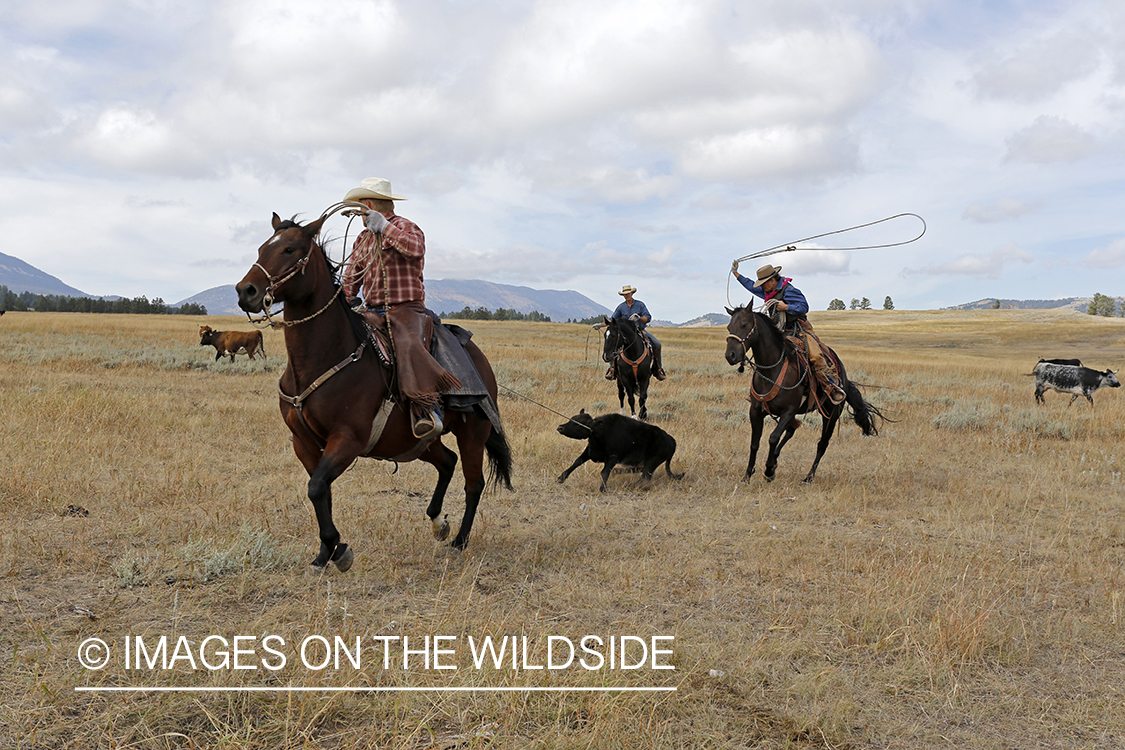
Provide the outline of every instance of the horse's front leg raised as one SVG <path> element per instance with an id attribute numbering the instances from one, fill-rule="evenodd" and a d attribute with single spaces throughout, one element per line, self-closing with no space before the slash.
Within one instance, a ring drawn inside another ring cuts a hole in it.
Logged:
<path id="1" fill-rule="evenodd" d="M 331 560 L 341 572 L 348 571 L 354 560 L 354 553 L 341 539 L 332 519 L 332 505 L 331 484 L 358 456 L 360 448 L 355 441 L 347 438 L 331 438 L 323 453 L 308 444 L 307 439 L 295 434 L 293 442 L 296 454 L 309 473 L 308 496 L 313 506 L 317 521 L 321 544 L 319 554 L 311 563 L 314 568 L 324 569 Z"/>

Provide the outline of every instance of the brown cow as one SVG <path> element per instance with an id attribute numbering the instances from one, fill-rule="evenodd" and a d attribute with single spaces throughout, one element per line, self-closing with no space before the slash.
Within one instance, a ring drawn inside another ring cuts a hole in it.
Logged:
<path id="1" fill-rule="evenodd" d="M 200 345 L 205 346 L 210 345 L 216 348 L 216 361 L 225 355 L 229 355 L 233 363 L 236 354 L 243 353 L 248 354 L 250 359 L 254 359 L 257 352 L 261 352 L 263 358 L 267 358 L 264 348 L 263 337 L 261 331 L 242 332 L 216 331 L 203 324 L 199 330 L 201 338 Z"/>

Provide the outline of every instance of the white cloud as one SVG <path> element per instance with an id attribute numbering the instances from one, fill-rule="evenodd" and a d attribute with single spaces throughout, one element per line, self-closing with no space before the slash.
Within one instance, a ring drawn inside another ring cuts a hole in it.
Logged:
<path id="1" fill-rule="evenodd" d="M 771 257 L 775 265 L 784 264 L 785 276 L 796 275 L 804 277 L 823 274 L 828 275 L 845 275 L 850 273 L 852 256 L 847 252 L 826 249 L 822 250 L 808 250 L 803 249 L 790 253 L 782 253 Z"/>
<path id="2" fill-rule="evenodd" d="M 904 268 L 904 275 L 966 276 L 975 276 L 990 279 L 999 279 L 1007 266 L 1013 262 L 1032 263 L 1033 257 L 1014 243 L 998 248 L 987 254 L 979 253 L 962 254 L 950 262 L 934 264 L 921 268 Z"/>
<path id="3" fill-rule="evenodd" d="M 190 144 L 185 144 L 183 138 L 178 136 L 168 122 L 161 121 L 156 113 L 121 106 L 108 109 L 99 116 L 90 131 L 77 140 L 76 145 L 80 153 L 90 160 L 104 165 L 112 169 L 135 172 L 162 171 L 171 163 L 181 160 L 185 151 L 190 151 Z"/>
<path id="4" fill-rule="evenodd" d="M 1037 210 L 1044 205 L 1039 201 L 1023 201 L 1010 197 L 1002 197 L 990 203 L 975 202 L 966 208 L 962 218 L 968 220 L 980 223 L 992 223 L 1010 221 Z"/>
<path id="5" fill-rule="evenodd" d="M 1045 115 L 1041 115 L 1029 126 L 1015 133 L 1007 139 L 1007 151 L 1004 157 L 1004 162 L 1027 162 L 1039 164 L 1047 164 L 1055 162 L 1073 162 L 1093 155 L 1099 151 L 1099 146 L 1095 137 L 1077 125 L 1060 117 Z"/>
<path id="6" fill-rule="evenodd" d="M 1081 263 L 1085 267 L 1097 270 L 1105 270 L 1125 268 L 1125 239 L 1118 239 L 1106 247 L 1093 250 L 1083 257 Z"/>
<path id="7" fill-rule="evenodd" d="M 978 95 L 984 98 L 1029 102 L 1040 100 L 1055 94 L 1065 85 L 1090 75 L 1099 68 L 1102 61 L 1100 48 L 1103 36 L 1090 28 L 1071 29 L 1033 40 L 1014 49 L 995 52 L 973 73 L 972 84 Z"/>
<path id="8" fill-rule="evenodd" d="M 776 127 L 697 139 L 686 144 L 680 164 L 685 174 L 702 181 L 780 178 L 790 179 L 845 172 L 855 168 L 858 150 L 845 133 L 824 127 L 797 128 L 791 127 Z"/>

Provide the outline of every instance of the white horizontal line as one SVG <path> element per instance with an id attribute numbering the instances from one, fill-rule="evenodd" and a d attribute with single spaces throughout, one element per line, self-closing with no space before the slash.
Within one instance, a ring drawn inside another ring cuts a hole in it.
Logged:
<path id="1" fill-rule="evenodd" d="M 75 686 L 75 692 L 673 692 L 677 691 L 677 687 L 312 687 L 298 686 L 194 687 L 99 687 Z"/>

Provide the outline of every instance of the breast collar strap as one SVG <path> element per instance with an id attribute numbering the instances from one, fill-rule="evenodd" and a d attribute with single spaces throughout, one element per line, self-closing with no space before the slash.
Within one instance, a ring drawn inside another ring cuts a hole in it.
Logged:
<path id="1" fill-rule="evenodd" d="M 325 443 L 312 432 L 303 414 L 304 402 L 314 392 L 333 376 L 348 365 L 359 360 L 369 341 L 364 340 L 354 352 L 319 377 L 299 395 L 295 397 L 287 395 L 282 389 L 280 380 L 278 384 L 279 397 L 284 401 L 292 406 L 296 410 L 302 426 L 310 437 L 314 440 L 322 451 L 325 447 Z"/>

